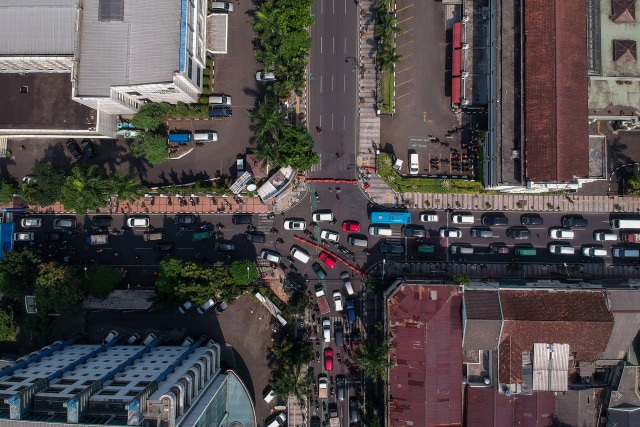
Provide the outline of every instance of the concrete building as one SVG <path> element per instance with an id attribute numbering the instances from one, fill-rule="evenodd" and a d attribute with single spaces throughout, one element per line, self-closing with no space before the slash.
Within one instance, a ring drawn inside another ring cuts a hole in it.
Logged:
<path id="1" fill-rule="evenodd" d="M 204 336 L 196 341 L 189 339 L 180 346 L 161 346 L 164 337 L 149 336 L 141 345 L 122 345 L 124 336 L 118 335 L 102 345 L 82 345 L 74 339 L 64 342 L 57 342 L 11 363 L 0 371 L 0 425 L 38 427 L 69 424 L 82 425 L 139 425 L 165 427 L 208 425 L 231 426 L 256 426 L 255 412 L 252 400 L 244 384 L 233 371 L 222 372 L 220 364 L 220 345 L 207 340 Z"/>

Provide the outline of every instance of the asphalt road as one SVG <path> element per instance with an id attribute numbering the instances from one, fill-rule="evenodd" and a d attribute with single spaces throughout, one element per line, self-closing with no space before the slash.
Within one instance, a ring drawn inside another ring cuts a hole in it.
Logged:
<path id="1" fill-rule="evenodd" d="M 356 109 L 357 93 L 357 45 L 358 41 L 357 6 L 352 0 L 318 0 L 311 9 L 316 23 L 311 28 L 311 35 L 313 42 L 310 53 L 309 102 L 309 130 L 315 138 L 315 150 L 319 153 L 320 163 L 311 169 L 311 175 L 316 176 L 340 178 L 352 178 L 355 173 L 357 130 L 357 113 Z M 316 131 L 317 126 L 323 130 L 320 136 Z"/>

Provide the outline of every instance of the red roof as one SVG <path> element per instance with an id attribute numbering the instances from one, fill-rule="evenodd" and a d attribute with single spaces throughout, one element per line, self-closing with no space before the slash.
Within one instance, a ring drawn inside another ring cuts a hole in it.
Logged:
<path id="1" fill-rule="evenodd" d="M 461 304 L 461 297 L 455 286 L 444 286 L 404 285 L 388 298 L 388 314 L 389 329 L 394 338 L 390 342 L 393 346 L 392 358 L 397 364 L 389 373 L 389 394 L 390 400 L 388 410 L 390 425 L 395 427 L 410 426 L 437 426 L 444 425 L 453 427 L 462 425 L 462 339 L 460 310 Z"/>
<path id="2" fill-rule="evenodd" d="M 628 22 L 632 23 L 635 22 L 635 0 L 613 0 L 613 20 L 616 22 Z"/>
<path id="3" fill-rule="evenodd" d="M 452 91 L 451 89 L 452 97 L 452 103 L 455 104 L 460 104 L 461 100 L 461 78 L 459 77 L 455 77 L 453 78 L 452 79 Z"/>
<path id="4" fill-rule="evenodd" d="M 525 1 L 524 90 L 524 108 L 526 177 L 528 181 L 549 182 L 572 182 L 575 177 L 588 177 L 588 97 L 586 29 L 586 0 L 565 1 L 545 0 Z"/>
<path id="5" fill-rule="evenodd" d="M 452 58 L 452 76 L 460 76 L 461 72 L 461 54 L 462 50 L 461 49 L 457 49 L 453 51 Z"/>
<path id="6" fill-rule="evenodd" d="M 452 39 L 452 45 L 453 49 L 460 49 L 461 47 L 461 22 L 456 22 L 453 24 Z"/>
<path id="7" fill-rule="evenodd" d="M 636 63 L 637 59 L 636 42 L 632 40 L 614 40 L 613 43 L 614 57 L 614 61 L 621 63 Z"/>
<path id="8" fill-rule="evenodd" d="M 549 427 L 554 425 L 555 403 L 555 398 L 552 392 L 536 392 L 531 395 L 518 394 L 508 397 L 492 388 L 480 387 L 467 387 L 467 402 L 466 414 L 468 427 L 498 427 L 509 426 L 530 427 Z"/>

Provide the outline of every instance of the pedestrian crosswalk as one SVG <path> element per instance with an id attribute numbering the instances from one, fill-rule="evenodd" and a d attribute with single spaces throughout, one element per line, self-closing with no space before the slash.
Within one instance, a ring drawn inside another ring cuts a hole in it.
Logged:
<path id="1" fill-rule="evenodd" d="M 322 165 L 323 157 L 322 153 L 319 153 L 318 156 L 319 160 L 317 164 L 312 165 L 312 166 L 310 170 L 312 172 L 317 172 L 322 170 Z"/>

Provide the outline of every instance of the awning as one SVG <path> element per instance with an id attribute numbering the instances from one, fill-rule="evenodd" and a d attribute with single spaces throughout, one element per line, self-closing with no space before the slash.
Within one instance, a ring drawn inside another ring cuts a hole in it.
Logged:
<path id="1" fill-rule="evenodd" d="M 461 22 L 457 22 L 453 24 L 453 49 L 460 49 L 461 47 Z"/>
<path id="2" fill-rule="evenodd" d="M 451 89 L 452 97 L 452 104 L 460 104 L 461 100 L 460 98 L 461 88 L 461 78 L 459 77 L 454 77 L 452 80 L 452 91 Z"/>
<path id="3" fill-rule="evenodd" d="M 457 49 L 453 51 L 452 60 L 452 76 L 460 76 L 461 72 L 461 54 L 462 50 L 461 49 Z"/>

